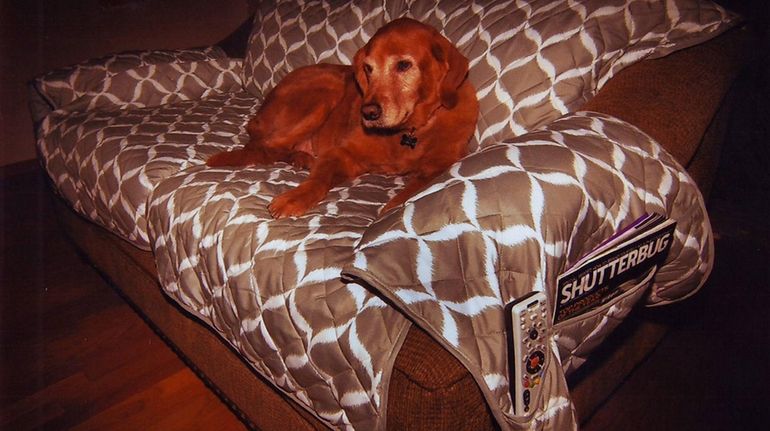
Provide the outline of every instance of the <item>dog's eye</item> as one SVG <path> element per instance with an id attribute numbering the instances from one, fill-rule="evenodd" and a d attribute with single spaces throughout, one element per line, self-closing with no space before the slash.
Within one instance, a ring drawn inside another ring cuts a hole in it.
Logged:
<path id="1" fill-rule="evenodd" d="M 373 69 L 371 65 L 367 64 L 364 64 L 363 67 L 363 69 L 365 73 L 367 76 L 371 74 Z"/>
<path id="2" fill-rule="evenodd" d="M 399 72 L 403 72 L 409 69 L 412 65 L 413 64 L 409 61 L 405 60 L 402 60 L 397 63 L 397 69 Z"/>

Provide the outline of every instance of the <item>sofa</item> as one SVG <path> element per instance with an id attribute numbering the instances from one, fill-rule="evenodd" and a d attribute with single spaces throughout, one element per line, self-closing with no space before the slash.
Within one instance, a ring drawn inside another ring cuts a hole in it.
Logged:
<path id="1" fill-rule="evenodd" d="M 592 413 L 665 333 L 665 324 L 648 320 L 644 306 L 660 306 L 687 298 L 704 285 L 713 262 L 713 240 L 704 203 L 716 168 L 729 107 L 728 90 L 739 69 L 743 36 L 738 17 L 710 2 L 693 0 L 548 2 L 487 0 L 474 2 L 372 0 L 351 2 L 260 2 L 252 20 L 219 45 L 193 49 L 119 53 L 44 74 L 30 84 L 40 162 L 50 181 L 64 230 L 86 257 L 188 364 L 253 428 L 454 429 L 565 429 L 575 427 Z M 245 124 L 272 87 L 292 69 L 317 62 L 350 63 L 353 55 L 382 24 L 401 16 L 410 16 L 436 27 L 470 59 L 469 75 L 481 103 L 478 128 L 470 143 L 471 153 L 404 205 L 378 217 L 378 211 L 403 184 L 402 178 L 367 175 L 332 190 L 323 203 L 303 217 L 272 221 L 265 207 L 272 197 L 302 180 L 308 173 L 285 164 L 229 169 L 205 167 L 206 158 L 245 143 Z M 551 304 L 559 298 L 554 280 L 587 253 L 646 213 L 659 213 L 677 222 L 675 238 L 664 264 L 623 284 L 623 294 L 580 316 L 549 327 L 550 347 L 541 395 L 532 414 L 515 414 L 510 398 L 504 305 L 532 291 L 545 291 Z"/>

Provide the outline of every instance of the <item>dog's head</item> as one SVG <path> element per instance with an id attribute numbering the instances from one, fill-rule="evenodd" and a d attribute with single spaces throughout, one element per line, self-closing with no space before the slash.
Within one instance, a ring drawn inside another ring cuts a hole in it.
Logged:
<path id="1" fill-rule="evenodd" d="M 440 105 L 451 110 L 457 103 L 457 91 L 468 73 L 468 60 L 445 38 L 432 27 L 408 18 L 401 18 L 391 22 L 379 29 L 366 45 L 357 52 L 354 58 L 354 64 L 356 80 L 362 93 L 361 121 L 365 128 L 396 131 L 421 128 Z"/>

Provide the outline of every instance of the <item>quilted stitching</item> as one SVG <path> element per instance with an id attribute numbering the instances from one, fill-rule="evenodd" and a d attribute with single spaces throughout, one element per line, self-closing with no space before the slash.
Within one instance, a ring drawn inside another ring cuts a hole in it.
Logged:
<path id="1" fill-rule="evenodd" d="M 214 93 L 230 93 L 239 91 L 241 87 L 240 77 L 241 69 L 241 60 L 225 59 L 214 59 L 201 62 L 180 62 L 165 64 L 154 64 L 138 67 L 119 73 L 111 74 L 103 79 L 100 85 L 95 85 L 90 89 L 82 91 L 78 98 L 59 109 L 71 112 L 84 112 L 96 110 L 106 110 L 143 108 L 163 105 L 180 101 L 203 99 Z"/>
<path id="2" fill-rule="evenodd" d="M 476 86 L 480 105 L 479 128 L 472 142 L 472 150 L 520 135 L 549 123 L 568 112 L 574 112 L 620 69 L 649 56 L 654 57 L 708 38 L 725 29 L 733 17 L 723 9 L 711 3 L 682 0 L 655 2 L 640 0 L 555 2 L 546 0 L 478 0 L 470 2 L 447 0 L 370 0 L 351 2 L 263 2 L 255 20 L 255 27 L 244 63 L 244 87 L 255 95 L 265 94 L 288 72 L 302 66 L 319 62 L 350 64 L 354 54 L 380 26 L 391 19 L 406 15 L 436 27 L 470 59 L 469 79 Z"/>
<path id="3" fill-rule="evenodd" d="M 76 65 L 52 71 L 34 80 L 38 91 L 44 96 L 54 109 L 60 108 L 91 92 L 102 88 L 103 81 L 107 80 L 114 75 L 150 65 L 160 65 L 181 62 L 203 62 L 215 59 L 224 59 L 227 55 L 218 47 L 208 47 L 199 49 L 177 50 L 158 50 L 125 52 L 88 60 Z"/>
<path id="4" fill-rule="evenodd" d="M 189 101 L 149 108 L 113 111 L 91 111 L 83 113 L 72 113 L 57 111 L 47 117 L 41 126 L 38 147 L 45 165 L 58 191 L 79 213 L 116 233 L 141 248 L 149 249 L 145 206 L 149 195 L 158 183 L 177 172 L 201 164 L 214 153 L 231 148 L 246 139 L 245 123 L 254 113 L 259 103 L 250 95 L 242 92 L 233 94 L 216 94 L 206 99 Z"/>
<path id="5" fill-rule="evenodd" d="M 558 275 L 605 239 L 643 214 L 657 212 L 677 220 L 676 237 L 666 262 L 652 284 L 651 301 L 675 300 L 698 290 L 710 271 L 713 255 L 711 231 L 702 198 L 695 184 L 670 155 L 648 136 L 624 122 L 600 114 L 580 113 L 566 116 L 543 129 L 476 153 L 460 162 L 433 185 L 413 198 L 402 210 L 384 217 L 369 228 L 357 248 L 356 264 L 343 270 L 373 285 L 450 349 L 470 369 L 489 402 L 504 413 L 503 419 L 515 426 L 509 393 L 503 305 L 531 291 L 545 291 L 552 302 L 555 297 L 555 281 Z M 649 285 L 640 283 L 637 293 L 613 304 L 593 318 L 558 327 L 554 336 L 565 372 L 571 372 L 582 363 L 580 356 L 573 361 L 572 354 L 587 355 L 642 296 Z M 551 393 L 546 405 L 557 406 L 534 420 L 571 415 L 566 403 L 556 401 L 564 393 Z"/>
<path id="6" fill-rule="evenodd" d="M 322 205 L 301 218 L 272 220 L 266 208 L 273 197 L 303 180 L 308 174 L 280 164 L 272 168 L 250 168 L 236 171 L 194 168 L 165 180 L 153 193 L 149 212 L 154 249 L 162 285 L 168 294 L 195 315 L 214 326 L 253 366 L 288 394 L 331 425 L 341 428 L 378 429 L 384 426 L 384 397 L 394 360 L 408 324 L 406 319 L 376 296 L 359 285 L 342 283 L 339 276 L 341 268 L 351 262 L 353 247 L 379 210 L 400 186 L 394 179 L 370 175 L 357 179 L 351 186 L 333 189 Z"/>

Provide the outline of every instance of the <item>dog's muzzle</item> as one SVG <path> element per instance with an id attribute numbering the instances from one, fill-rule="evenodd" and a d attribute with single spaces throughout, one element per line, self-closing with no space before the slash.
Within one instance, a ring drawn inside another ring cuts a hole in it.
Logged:
<path id="1" fill-rule="evenodd" d="M 367 121 L 376 121 L 381 117 L 382 113 L 382 109 L 380 105 L 376 103 L 370 103 L 362 106 L 361 110 L 361 114 L 363 118 Z"/>

